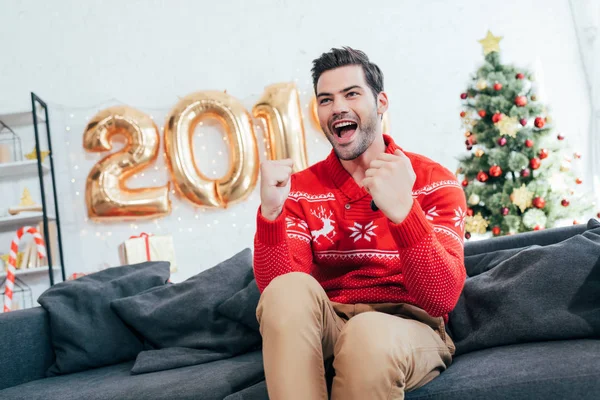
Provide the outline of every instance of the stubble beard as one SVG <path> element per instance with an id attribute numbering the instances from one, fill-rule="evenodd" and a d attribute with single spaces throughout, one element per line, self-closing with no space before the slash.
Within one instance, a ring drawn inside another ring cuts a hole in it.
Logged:
<path id="1" fill-rule="evenodd" d="M 360 123 L 357 128 L 358 132 L 357 138 L 350 145 L 344 146 L 338 145 L 333 137 L 335 133 L 328 134 L 326 136 L 332 146 L 337 157 L 341 160 L 347 161 L 356 159 L 368 149 L 375 139 L 376 135 L 377 120 L 378 116 L 377 112 L 375 111 L 364 124 Z"/>

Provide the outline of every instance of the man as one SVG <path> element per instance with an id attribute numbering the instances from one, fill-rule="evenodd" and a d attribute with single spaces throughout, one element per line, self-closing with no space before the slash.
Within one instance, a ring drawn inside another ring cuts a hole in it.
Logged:
<path id="1" fill-rule="evenodd" d="M 313 62 L 313 80 L 320 124 L 333 149 L 327 159 L 293 175 L 291 160 L 266 161 L 261 165 L 261 205 L 258 211 L 254 258 L 255 277 L 261 294 L 257 314 L 263 341 L 264 366 L 269 396 L 271 400 L 328 399 L 324 362 L 333 359 L 334 378 L 331 389 L 331 399 L 403 399 L 405 392 L 421 387 L 436 377 L 450 365 L 455 348 L 445 329 L 448 313 L 454 308 L 464 284 L 463 241 L 466 206 L 463 191 L 453 174 L 438 164 L 422 156 L 404 151 L 382 132 L 382 117 L 388 108 L 388 98 L 383 89 L 383 74 L 363 52 L 346 47 L 323 54 Z"/>

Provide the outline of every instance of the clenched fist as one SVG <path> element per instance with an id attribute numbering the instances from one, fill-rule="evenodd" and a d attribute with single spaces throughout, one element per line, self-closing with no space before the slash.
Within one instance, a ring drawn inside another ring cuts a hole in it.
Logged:
<path id="1" fill-rule="evenodd" d="M 290 159 L 282 160 L 271 160 L 261 163 L 261 189 L 260 193 L 261 199 L 261 212 L 264 218 L 272 221 L 276 219 L 281 213 L 290 190 L 290 178 L 292 173 L 293 161 Z"/>
<path id="2" fill-rule="evenodd" d="M 414 170 L 408 157 L 398 149 L 394 154 L 383 153 L 370 163 L 369 167 L 365 172 L 365 178 L 362 183 L 367 192 L 371 194 L 376 205 L 391 221 L 397 224 L 403 221 L 409 213 L 413 203 L 412 190 L 416 177 Z"/>

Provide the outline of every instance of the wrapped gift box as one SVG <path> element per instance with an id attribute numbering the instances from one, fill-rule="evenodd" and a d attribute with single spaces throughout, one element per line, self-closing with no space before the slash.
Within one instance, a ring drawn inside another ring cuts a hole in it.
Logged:
<path id="1" fill-rule="evenodd" d="M 122 264 L 134 264 L 149 261 L 166 261 L 170 262 L 170 270 L 172 273 L 177 271 L 173 241 L 171 235 L 153 235 L 141 234 L 140 236 L 132 237 L 124 242 L 120 247 L 120 256 Z"/>

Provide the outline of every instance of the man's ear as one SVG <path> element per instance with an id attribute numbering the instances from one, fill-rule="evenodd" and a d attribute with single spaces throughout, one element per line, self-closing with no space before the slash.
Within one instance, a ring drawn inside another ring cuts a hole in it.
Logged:
<path id="1" fill-rule="evenodd" d="M 383 114 L 388 110 L 388 97 L 386 92 L 383 91 L 378 94 L 377 99 L 377 112 L 380 116 L 381 120 L 383 118 Z"/>

